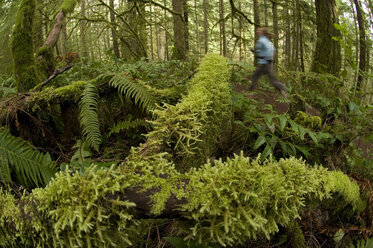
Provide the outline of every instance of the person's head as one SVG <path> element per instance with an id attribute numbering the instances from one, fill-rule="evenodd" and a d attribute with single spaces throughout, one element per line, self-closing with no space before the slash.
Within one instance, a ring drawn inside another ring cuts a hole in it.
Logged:
<path id="1" fill-rule="evenodd" d="M 260 27 L 256 29 L 256 34 L 259 36 L 265 36 L 269 39 L 273 38 L 273 33 L 269 31 L 270 30 L 266 27 Z"/>

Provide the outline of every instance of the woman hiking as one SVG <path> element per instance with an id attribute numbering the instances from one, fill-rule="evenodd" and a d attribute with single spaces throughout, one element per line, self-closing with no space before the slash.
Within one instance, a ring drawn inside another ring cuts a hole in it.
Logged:
<path id="1" fill-rule="evenodd" d="M 249 91 L 253 91 L 256 87 L 259 79 L 262 75 L 266 75 L 269 77 L 269 81 L 275 88 L 279 90 L 282 95 L 286 98 L 288 97 L 287 90 L 284 84 L 282 83 L 275 77 L 273 69 L 273 63 L 272 63 L 275 51 L 275 48 L 270 40 L 273 35 L 266 27 L 259 27 L 256 31 L 256 33 L 259 38 L 255 45 L 255 50 L 251 50 L 254 52 L 257 59 L 257 66 L 254 72 L 251 77 L 252 82 L 248 89 Z"/>

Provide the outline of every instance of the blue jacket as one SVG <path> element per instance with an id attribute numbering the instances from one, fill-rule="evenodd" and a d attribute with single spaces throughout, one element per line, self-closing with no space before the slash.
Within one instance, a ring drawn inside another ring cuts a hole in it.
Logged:
<path id="1" fill-rule="evenodd" d="M 275 49 L 271 41 L 265 36 L 259 36 L 259 38 L 255 46 L 255 53 L 258 59 L 258 61 L 257 59 L 258 64 L 268 64 L 270 60 L 271 61 L 273 60 Z"/>

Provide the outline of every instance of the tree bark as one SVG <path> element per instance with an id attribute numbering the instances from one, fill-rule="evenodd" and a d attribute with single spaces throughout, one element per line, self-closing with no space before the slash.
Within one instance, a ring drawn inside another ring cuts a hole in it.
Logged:
<path id="1" fill-rule="evenodd" d="M 255 23 L 254 27 L 254 31 L 255 35 L 254 34 L 255 39 L 254 43 L 255 42 L 258 40 L 258 36 L 256 32 L 257 29 L 260 25 L 260 12 L 258 2 L 258 0 L 253 0 L 254 22 Z M 255 56 L 254 57 L 254 65 L 256 65 L 257 64 L 257 60 Z M 254 44 L 255 46 L 255 43 Z"/>
<path id="2" fill-rule="evenodd" d="M 311 71 L 321 73 L 329 73 L 337 76 L 341 68 L 341 47 L 339 42 L 332 39 L 332 37 L 340 36 L 340 32 L 334 27 L 334 23 L 339 23 L 339 22 L 335 0 L 315 0 L 316 10 L 317 41 Z"/>
<path id="3" fill-rule="evenodd" d="M 186 55 L 185 28 L 185 24 L 182 18 L 183 8 L 183 4 L 182 0 L 172 0 L 172 9 L 175 13 L 179 13 L 177 14 L 173 14 L 173 20 L 174 42 L 174 47 L 173 56 L 172 54 L 173 59 L 186 60 Z"/>
<path id="4" fill-rule="evenodd" d="M 285 58 L 284 64 L 286 69 L 290 68 L 291 43 L 290 30 L 290 20 L 289 9 L 287 5 L 286 5 L 284 6 L 283 7 L 283 12 L 285 35 L 285 46 L 284 50 Z"/>
<path id="5" fill-rule="evenodd" d="M 195 18 L 195 25 L 196 41 L 196 45 L 195 50 L 196 48 L 196 54 L 199 55 L 200 53 L 200 48 L 199 39 L 200 41 L 199 34 L 199 23 L 197 7 L 197 0 L 194 0 L 194 4 Z"/>
<path id="6" fill-rule="evenodd" d="M 225 58 L 227 55 L 226 38 L 225 22 L 224 17 L 224 0 L 219 0 L 219 13 L 220 21 L 219 19 L 220 29 L 220 54 L 224 56 Z"/>
<path id="7" fill-rule="evenodd" d="M 279 47 L 278 42 L 279 44 L 278 34 L 279 36 L 278 27 L 278 14 L 277 3 L 276 1 L 272 1 L 273 22 L 274 40 L 274 46 L 276 50 L 275 57 L 274 56 L 275 71 L 277 71 L 278 59 Z"/>
<path id="8" fill-rule="evenodd" d="M 80 20 L 80 41 L 81 53 L 81 57 L 88 57 L 87 43 L 86 38 L 86 21 L 83 19 L 86 19 L 86 0 L 81 0 L 81 16 L 83 20 Z"/>
<path id="9" fill-rule="evenodd" d="M 109 2 L 110 8 L 111 6 L 110 13 L 110 20 L 112 27 L 111 26 L 112 35 L 113 51 L 116 58 L 120 58 L 120 54 L 118 40 L 116 33 L 115 19 L 115 15 L 114 11 L 115 7 L 114 4 L 114 0 L 110 0 Z"/>
<path id="10" fill-rule="evenodd" d="M 359 71 L 356 89 L 358 93 L 359 92 L 361 91 L 364 78 L 364 74 L 366 71 L 366 38 L 365 25 L 364 20 L 363 11 L 361 7 L 361 2 L 357 1 L 359 0 L 354 0 L 355 7 L 356 9 L 357 17 L 359 28 L 359 45 L 360 49 L 359 64 Z"/>
<path id="11" fill-rule="evenodd" d="M 184 29 L 185 43 L 185 47 L 186 53 L 189 53 L 190 47 L 189 27 L 189 13 L 188 4 L 187 0 L 183 0 L 183 9 L 184 25 Z"/>

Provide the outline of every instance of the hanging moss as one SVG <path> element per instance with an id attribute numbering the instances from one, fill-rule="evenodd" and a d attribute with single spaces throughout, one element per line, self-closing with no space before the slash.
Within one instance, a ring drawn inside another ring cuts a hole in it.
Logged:
<path id="1" fill-rule="evenodd" d="M 35 65 L 34 53 L 33 40 L 33 34 L 32 34 L 36 3 L 35 0 L 22 0 L 18 9 L 16 22 L 12 34 L 11 43 L 11 47 L 14 65 L 14 72 L 17 83 L 17 87 L 19 92 L 27 91 L 32 88 L 41 81 L 40 75 Z"/>

